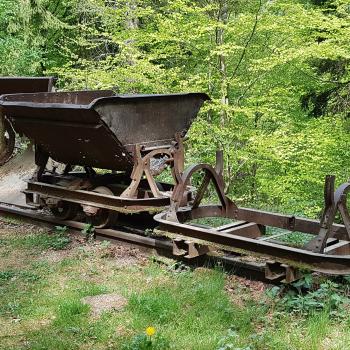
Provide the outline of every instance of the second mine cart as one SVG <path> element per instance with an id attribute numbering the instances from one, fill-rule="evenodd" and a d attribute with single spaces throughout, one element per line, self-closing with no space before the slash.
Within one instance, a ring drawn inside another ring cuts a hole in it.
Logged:
<path id="1" fill-rule="evenodd" d="M 52 91 L 54 87 L 55 78 L 51 77 L 0 77 L 0 96 L 5 94 L 26 93 L 45 92 Z M 0 129 L 2 132 L 0 136 L 0 165 L 2 165 L 8 161 L 11 157 L 14 151 L 15 143 L 15 134 L 11 125 L 9 121 L 2 115 L 2 111 L 0 108 Z"/>

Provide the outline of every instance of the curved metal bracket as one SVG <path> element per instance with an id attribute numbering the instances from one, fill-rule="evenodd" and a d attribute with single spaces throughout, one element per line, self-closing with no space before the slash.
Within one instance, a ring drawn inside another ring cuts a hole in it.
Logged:
<path id="1" fill-rule="evenodd" d="M 162 198 L 164 196 L 158 188 L 151 170 L 151 159 L 159 155 L 165 155 L 168 157 L 167 162 L 171 167 L 171 172 L 176 186 L 181 181 L 181 177 L 183 170 L 183 164 L 184 160 L 183 153 L 183 145 L 181 137 L 179 135 L 175 135 L 176 143 L 167 147 L 163 147 L 150 150 L 146 150 L 147 154 L 140 144 L 135 145 L 134 150 L 134 165 L 131 177 L 131 183 L 120 196 L 124 198 L 133 198 L 137 196 L 137 191 L 144 174 L 151 190 L 152 194 L 155 198 Z"/>
<path id="2" fill-rule="evenodd" d="M 236 205 L 224 194 L 224 182 L 222 174 L 223 166 L 223 160 L 222 151 L 217 151 L 216 156 L 216 164 L 215 168 L 205 163 L 193 165 L 186 169 L 184 173 L 182 174 L 180 182 L 176 185 L 171 198 L 171 205 L 167 214 L 167 219 L 174 221 L 178 221 L 177 216 L 177 212 L 182 203 L 187 188 L 190 184 L 190 181 L 194 174 L 200 172 L 204 172 L 204 176 L 201 184 L 198 188 L 196 195 L 191 205 L 193 211 L 198 208 L 211 181 L 213 182 L 217 194 L 220 202 L 223 215 L 232 217 L 232 210 L 237 211 L 238 209 Z"/>

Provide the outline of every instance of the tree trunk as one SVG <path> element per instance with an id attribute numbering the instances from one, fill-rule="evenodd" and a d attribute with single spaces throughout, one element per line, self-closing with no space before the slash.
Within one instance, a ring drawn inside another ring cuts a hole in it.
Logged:
<path id="1" fill-rule="evenodd" d="M 139 20 L 137 17 L 135 11 L 136 13 L 137 6 L 136 1 L 132 0 L 130 1 L 128 1 L 126 5 L 127 7 L 127 14 L 126 25 L 126 29 L 137 29 L 139 26 Z"/>
<path id="2" fill-rule="evenodd" d="M 221 112 L 221 125 L 225 125 L 227 115 L 225 107 L 229 105 L 228 94 L 227 70 L 226 59 L 224 54 L 219 54 L 218 59 L 218 67 L 221 77 L 220 88 L 221 102 L 224 107 Z M 220 25 L 216 30 L 216 45 L 219 46 L 223 45 L 225 42 L 225 31 L 222 25 L 226 25 L 228 21 L 228 16 L 229 12 L 227 0 L 223 0 L 220 4 L 218 15 L 218 21 Z"/>

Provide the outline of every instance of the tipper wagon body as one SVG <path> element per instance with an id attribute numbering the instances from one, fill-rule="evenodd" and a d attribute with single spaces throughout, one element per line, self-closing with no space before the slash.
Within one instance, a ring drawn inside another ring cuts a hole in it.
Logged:
<path id="1" fill-rule="evenodd" d="M 66 92 L 2 95 L 1 105 L 17 133 L 24 135 L 35 143 L 37 171 L 26 190 L 27 202 L 40 207 L 48 207 L 57 215 L 65 219 L 74 217 L 79 206 L 83 207 L 85 214 L 96 219 L 102 215 L 104 219 L 94 220 L 97 226 L 108 226 L 115 220 L 116 212 L 137 212 L 162 208 L 169 205 L 171 191 L 183 169 L 183 149 L 182 140 L 204 101 L 208 99 L 207 95 L 198 93 L 162 95 L 116 95 L 111 91 L 81 91 L 77 92 Z M 174 184 L 159 183 L 155 177 L 167 167 L 171 168 Z M 59 163 L 47 170 L 49 159 Z M 188 190 L 184 197 L 184 202 L 191 196 Z"/>
<path id="2" fill-rule="evenodd" d="M 198 112 L 202 104 L 208 97 L 204 94 L 142 95 L 123 95 L 115 96 L 112 91 L 83 91 L 79 92 L 68 92 L 29 94 L 6 95 L 2 97 L 3 107 L 10 118 L 17 132 L 21 133 L 34 140 L 36 144 L 54 160 L 67 164 L 87 166 L 122 171 L 132 170 L 134 163 L 132 155 L 134 146 L 138 144 L 145 148 L 158 147 L 168 147 L 174 140 L 177 133 L 184 135 L 187 131 Z"/>

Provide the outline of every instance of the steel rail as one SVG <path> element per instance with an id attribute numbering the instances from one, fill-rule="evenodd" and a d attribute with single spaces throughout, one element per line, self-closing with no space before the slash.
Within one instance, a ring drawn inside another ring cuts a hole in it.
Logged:
<path id="1" fill-rule="evenodd" d="M 235 255 L 228 253 L 221 256 L 210 255 L 201 256 L 195 259 L 189 260 L 172 254 L 173 248 L 171 240 L 144 236 L 119 229 L 94 229 L 95 240 L 107 240 L 113 243 L 121 242 L 139 247 L 156 250 L 158 254 L 170 257 L 190 265 L 214 266 L 221 265 L 227 272 L 246 278 L 256 280 L 271 284 L 272 283 L 277 284 L 281 282 L 285 276 L 271 279 L 266 277 L 266 263 L 257 261 L 245 261 L 241 259 L 239 254 Z M 51 225 L 62 225 L 80 233 L 86 224 L 80 222 L 68 220 L 60 220 L 52 216 L 40 213 L 36 210 L 27 209 L 21 206 L 0 202 L 0 216 L 5 214 L 23 218 L 31 221 L 44 223 Z"/>
<path id="2" fill-rule="evenodd" d="M 244 235 L 246 230 L 239 227 L 233 232 L 220 231 L 216 229 L 212 228 L 207 229 L 202 227 L 197 227 L 188 223 L 176 222 L 167 219 L 166 213 L 156 214 L 154 218 L 159 224 L 160 230 L 184 236 L 190 239 L 196 239 L 246 251 L 248 253 L 255 253 L 261 256 L 269 257 L 283 263 L 298 266 L 318 272 L 327 274 L 340 275 L 346 275 L 350 274 L 350 255 L 339 255 L 323 254 L 298 248 L 261 240 Z M 181 214 L 185 217 L 190 217 L 191 209 L 182 209 Z M 211 212 L 218 208 L 213 206 Z M 207 205 L 206 210 L 211 209 Z M 240 228 L 242 232 L 240 235 Z"/>

